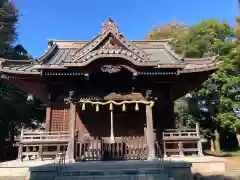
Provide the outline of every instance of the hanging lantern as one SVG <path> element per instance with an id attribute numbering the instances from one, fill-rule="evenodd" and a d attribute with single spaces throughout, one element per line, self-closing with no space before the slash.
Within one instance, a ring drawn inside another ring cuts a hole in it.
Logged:
<path id="1" fill-rule="evenodd" d="M 135 111 L 139 111 L 139 106 L 137 102 L 135 106 Z"/>
<path id="2" fill-rule="evenodd" d="M 114 110 L 113 109 L 113 105 L 114 104 L 110 103 L 109 108 L 110 111 Z"/>
<path id="3" fill-rule="evenodd" d="M 125 112 L 126 110 L 126 106 L 124 102 L 122 105 L 122 111 Z"/>
<path id="4" fill-rule="evenodd" d="M 28 102 L 33 101 L 33 95 L 32 94 L 28 94 L 27 99 Z"/>
<path id="5" fill-rule="evenodd" d="M 82 110 L 83 112 L 86 108 L 86 106 L 84 102 L 82 105 Z"/>
<path id="6" fill-rule="evenodd" d="M 154 104 L 153 102 L 152 102 L 149 103 L 151 104 L 147 104 L 152 108 Z"/>
<path id="7" fill-rule="evenodd" d="M 96 104 L 96 112 L 100 111 L 99 110 L 99 104 Z"/>

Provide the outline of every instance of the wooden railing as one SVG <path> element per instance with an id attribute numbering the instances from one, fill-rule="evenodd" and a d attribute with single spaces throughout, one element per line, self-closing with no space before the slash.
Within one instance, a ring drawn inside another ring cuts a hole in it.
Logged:
<path id="1" fill-rule="evenodd" d="M 163 131 L 163 141 L 164 155 L 166 156 L 177 155 L 182 156 L 190 154 L 195 154 L 202 155 L 202 150 L 201 139 L 199 129 L 199 127 L 197 123 L 195 129 L 188 128 L 176 129 L 166 129 L 164 133 Z"/>
<path id="2" fill-rule="evenodd" d="M 196 132 L 196 130 L 188 132 L 183 132 L 185 131 L 178 129 L 180 130 L 175 130 L 171 132 L 171 131 L 168 130 L 167 132 L 163 132 L 163 140 L 196 140 L 200 139 L 200 136 L 198 132 Z"/>
<path id="3" fill-rule="evenodd" d="M 76 151 L 77 159 L 84 160 L 139 160 L 143 160 L 147 158 L 147 146 L 146 139 L 143 135 L 139 137 L 115 137 L 115 141 L 111 142 L 109 137 L 97 138 L 92 137 L 86 138 L 82 141 L 77 142 Z"/>
<path id="4" fill-rule="evenodd" d="M 25 132 L 22 132 L 19 140 L 21 144 L 26 144 L 31 143 L 29 144 L 42 143 L 55 143 L 68 142 L 70 137 L 68 131 L 52 132 L 34 132 L 29 131 Z"/>
<path id="5" fill-rule="evenodd" d="M 27 131 L 23 131 L 22 129 L 21 134 L 18 138 L 16 138 L 18 141 L 17 145 L 19 146 L 18 157 L 20 159 L 24 159 L 28 160 L 31 159 L 35 159 L 52 158 L 56 156 L 56 154 L 61 152 L 64 146 L 65 147 L 66 147 L 70 137 L 68 131 L 52 132 L 45 132 Z"/>
<path id="6" fill-rule="evenodd" d="M 56 157 L 56 155 L 67 150 L 67 144 L 23 144 L 25 145 L 21 145 L 22 150 L 19 155 L 19 159 L 30 160 L 42 159 L 49 158 L 51 159 Z M 20 146 L 19 147 L 20 149 Z"/>

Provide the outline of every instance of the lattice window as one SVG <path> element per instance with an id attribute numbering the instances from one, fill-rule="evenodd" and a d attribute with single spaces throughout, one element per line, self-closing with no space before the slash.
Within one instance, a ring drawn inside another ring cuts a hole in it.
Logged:
<path id="1" fill-rule="evenodd" d="M 69 120 L 68 115 L 68 106 L 66 105 L 59 104 L 61 105 L 55 105 L 52 107 L 51 122 L 51 131 L 67 131 L 68 129 L 68 124 Z"/>

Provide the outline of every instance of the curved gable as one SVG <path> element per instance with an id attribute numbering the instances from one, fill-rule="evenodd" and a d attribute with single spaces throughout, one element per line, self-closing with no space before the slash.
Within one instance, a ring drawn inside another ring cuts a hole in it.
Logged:
<path id="1" fill-rule="evenodd" d="M 145 65 L 149 59 L 149 58 L 145 52 L 141 49 L 132 43 L 132 42 L 125 39 L 123 35 L 121 35 L 116 27 L 115 22 L 113 25 L 113 22 L 108 22 L 108 23 L 104 25 L 104 29 L 101 34 L 85 45 L 84 47 L 77 51 L 72 56 L 72 61 L 68 63 L 70 63 L 79 64 L 80 66 L 84 64 L 87 64 L 94 59 L 95 60 L 94 56 L 99 57 L 101 56 L 112 57 L 116 56 L 121 57 L 125 57 L 134 64 L 137 65 Z"/>

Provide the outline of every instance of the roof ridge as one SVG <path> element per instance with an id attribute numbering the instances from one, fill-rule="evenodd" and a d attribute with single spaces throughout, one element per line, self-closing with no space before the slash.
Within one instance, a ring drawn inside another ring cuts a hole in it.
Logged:
<path id="1" fill-rule="evenodd" d="M 49 39 L 48 41 L 49 43 L 60 42 L 88 42 L 92 40 L 93 39 L 87 40 L 76 40 L 60 39 L 59 40 L 53 39 Z M 140 42 L 167 42 L 171 41 L 171 38 L 167 38 L 167 39 L 151 40 L 149 40 L 145 39 L 147 40 L 142 39 L 144 40 L 138 39 L 140 40 L 136 39 L 131 39 L 133 40 L 128 39 L 128 41 L 132 41 L 135 42 L 133 41 Z M 98 36 L 101 34 L 96 35 Z M 96 36 L 93 38 L 94 39 Z"/>
<path id="2" fill-rule="evenodd" d="M 75 62 L 79 59 L 83 58 L 84 57 L 95 49 L 103 42 L 107 39 L 108 36 L 113 36 L 118 42 L 119 43 L 129 51 L 133 53 L 137 56 L 142 59 L 147 59 L 148 57 L 146 53 L 141 48 L 137 46 L 133 43 L 125 38 L 123 35 L 118 32 L 112 32 L 111 29 L 107 29 L 107 30 L 103 32 L 98 36 L 91 41 L 89 42 L 76 52 L 73 56 L 73 62 Z M 137 50 L 137 53 L 128 48 L 131 47 L 132 47 Z M 142 54 L 142 55 L 137 54 L 138 52 Z M 87 47 L 90 46 L 89 48 Z M 97 39 L 98 38 L 100 39 Z"/>
<path id="3" fill-rule="evenodd" d="M 49 56 L 53 55 L 56 51 L 57 49 L 58 51 L 58 45 L 55 43 L 51 46 L 50 47 L 45 54 L 44 53 L 41 57 L 37 58 L 37 61 L 42 64 L 46 63 L 46 61 L 47 61 Z"/>
<path id="4" fill-rule="evenodd" d="M 182 55 L 175 53 L 175 52 L 172 48 L 172 47 L 169 43 L 165 43 L 164 46 L 164 47 L 172 56 L 178 60 L 182 61 L 184 59 L 183 55 Z"/>

